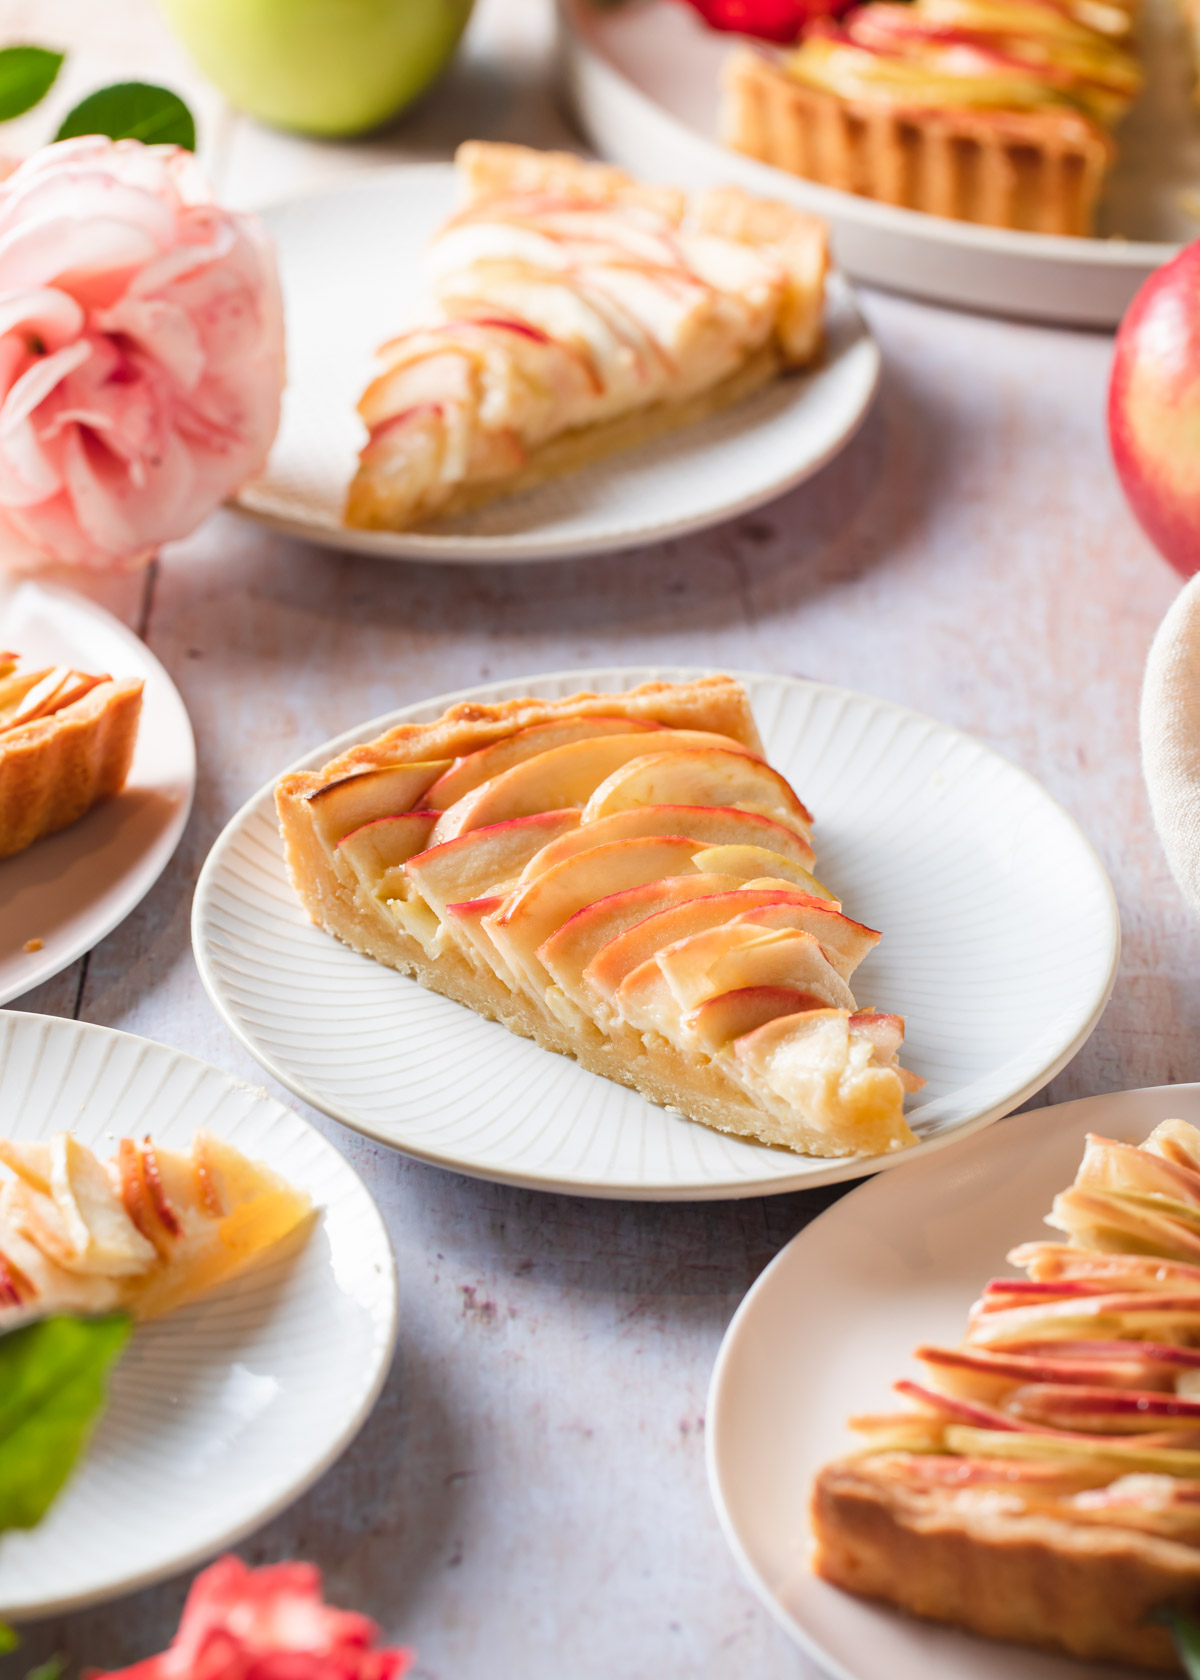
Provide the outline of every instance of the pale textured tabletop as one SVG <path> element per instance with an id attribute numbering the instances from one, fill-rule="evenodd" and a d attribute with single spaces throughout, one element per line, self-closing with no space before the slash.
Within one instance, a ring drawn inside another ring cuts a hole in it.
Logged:
<path id="1" fill-rule="evenodd" d="M 1102 412 L 1111 339 L 944 312 L 878 293 L 863 300 L 885 355 L 883 394 L 859 437 L 818 479 L 768 509 L 705 535 L 620 557 L 555 566 L 447 570 L 337 557 L 218 516 L 142 578 L 96 581 L 87 589 L 138 628 L 178 682 L 200 748 L 197 805 L 177 857 L 141 907 L 96 952 L 15 1006 L 117 1026 L 194 1052 L 259 1084 L 263 1075 L 219 1021 L 196 976 L 187 933 L 192 886 L 208 847 L 239 804 L 303 749 L 387 708 L 478 681 L 576 665 L 663 660 L 806 675 L 884 695 L 974 733 L 1038 776 L 1082 823 L 1112 872 L 1126 940 L 1116 995 L 1092 1040 L 1039 1101 L 1200 1077 L 1200 930 L 1185 911 L 1153 836 L 1137 760 L 1137 697 L 1146 647 L 1178 583 L 1132 525 L 1107 460 Z M 401 1278 L 399 1354 L 385 1394 L 356 1444 L 314 1490 L 240 1549 L 254 1561 L 301 1554 L 324 1566 L 333 1600 L 367 1610 L 420 1652 L 418 1680 L 814 1680 L 818 1670 L 788 1643 L 737 1576 L 709 1503 L 704 1474 L 704 1400 L 712 1359 L 732 1310 L 765 1263 L 828 1198 L 814 1195 L 691 1207 L 589 1202 L 499 1188 L 411 1163 L 309 1112 L 363 1174 L 389 1220 Z M 234 118 L 199 83 L 146 0 L 0 0 L 0 37 L 72 48 L 56 108 L 107 80 L 149 75 L 186 90 L 197 108 L 205 157 L 227 199 L 253 205 L 403 158 L 445 156 L 468 133 L 548 143 L 568 140 L 550 83 L 548 0 L 483 0 L 454 73 L 420 111 L 383 138 L 355 146 L 303 144 Z M 182 1580 L 33 1631 L 25 1656 L 63 1649 L 78 1663 L 108 1668 L 163 1647 L 175 1623 L 186 1583 Z M 11 126 L 13 146 L 46 138 L 53 109 Z"/>

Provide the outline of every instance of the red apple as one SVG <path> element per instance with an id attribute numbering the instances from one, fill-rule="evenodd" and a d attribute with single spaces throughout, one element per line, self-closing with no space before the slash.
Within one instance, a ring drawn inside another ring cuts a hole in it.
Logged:
<path id="1" fill-rule="evenodd" d="M 1136 295 L 1118 331 L 1108 399 L 1108 421 L 1113 460 L 1131 508 L 1152 542 L 1179 572 L 1188 577 L 1200 569 L 1200 245 L 1197 241 L 1149 278 Z"/>

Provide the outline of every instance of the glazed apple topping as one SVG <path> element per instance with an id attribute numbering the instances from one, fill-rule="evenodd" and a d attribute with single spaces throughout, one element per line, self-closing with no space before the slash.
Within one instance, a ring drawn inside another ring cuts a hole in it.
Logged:
<path id="1" fill-rule="evenodd" d="M 1188 1261 L 1200 1222 L 1200 1132 L 1178 1120 L 1167 1120 L 1140 1146 L 1089 1136 L 1075 1183 L 1056 1198 L 1048 1222 L 1068 1234 L 1068 1243 L 1025 1243 L 1008 1256 L 1028 1277 L 992 1279 L 971 1312 L 965 1339 L 956 1349 L 922 1345 L 916 1352 L 924 1378 L 895 1384 L 914 1409 L 911 1413 L 853 1420 L 871 1454 L 881 1456 L 887 1471 L 934 1492 L 1004 1485 L 1007 1509 L 1050 1510 L 1070 1520 L 1131 1527 L 1169 1536 L 1200 1536 L 1200 1267 Z M 1087 1495 L 1054 1482 L 1059 1476 L 1087 1480 Z M 926 1463 L 894 1456 L 915 1450 L 936 1455 Z M 996 1461 L 1015 1467 L 998 1479 Z"/>
<path id="2" fill-rule="evenodd" d="M 88 695 L 93 689 L 110 680 L 107 675 L 92 675 L 62 666 L 21 671 L 17 655 L 0 654 L 0 734 L 55 715 Z"/>
<path id="3" fill-rule="evenodd" d="M 1074 109 L 1107 126 L 1116 123 L 1140 91 L 1144 77 L 1129 44 L 1132 16 L 1121 4 L 1057 4 L 1052 0 L 914 0 L 908 4 L 874 0 L 851 10 L 841 23 L 820 22 L 786 62 L 795 78 L 845 98 L 912 108 L 972 108 L 1010 110 Z"/>
<path id="4" fill-rule="evenodd" d="M 106 1162 L 67 1131 L 43 1141 L 0 1141 L 0 1324 L 55 1311 L 101 1312 L 121 1308 L 140 1316 L 155 1316 L 195 1298 L 244 1268 L 308 1219 L 309 1199 L 217 1137 L 200 1130 L 186 1155 L 157 1146 L 151 1139 L 120 1139 L 115 1156 Z"/>

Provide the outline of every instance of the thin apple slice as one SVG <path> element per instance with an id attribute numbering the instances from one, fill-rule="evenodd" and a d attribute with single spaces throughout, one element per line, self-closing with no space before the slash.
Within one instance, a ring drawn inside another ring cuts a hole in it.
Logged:
<path id="1" fill-rule="evenodd" d="M 588 1013 L 595 1014 L 597 999 L 584 984 L 584 973 L 600 951 L 648 919 L 656 919 L 658 914 L 718 895 L 725 897 L 734 883 L 730 877 L 695 874 L 664 879 L 604 897 L 578 911 L 537 948 L 537 957 L 564 993 Z M 718 919 L 728 919 L 726 911 Z"/>
<path id="2" fill-rule="evenodd" d="M 0 1138 L 0 1163 L 6 1166 L 22 1180 L 40 1193 L 48 1195 L 51 1189 L 52 1160 L 49 1141 L 19 1141 Z"/>
<path id="3" fill-rule="evenodd" d="M 516 988 L 516 979 L 484 925 L 485 919 L 504 905 L 506 896 L 490 894 L 477 899 L 446 905 L 442 925 L 443 935 L 470 959 L 495 975 L 511 990 Z"/>
<path id="4" fill-rule="evenodd" d="M 705 855 L 704 868 L 716 872 L 731 874 L 746 880 L 765 878 L 784 880 L 814 897 L 835 904 L 839 902 L 832 893 L 801 864 L 789 857 L 755 844 L 725 844 L 713 846 Z"/>
<path id="5" fill-rule="evenodd" d="M 488 931 L 514 974 L 522 975 L 535 996 L 542 996 L 550 978 L 537 953 L 542 943 L 580 909 L 614 893 L 687 872 L 699 843 L 679 837 L 660 837 L 621 841 L 568 859 L 508 897 L 504 909 L 485 920 Z"/>
<path id="6" fill-rule="evenodd" d="M 644 731 L 588 738 L 545 750 L 482 783 L 444 811 L 433 836 L 437 844 L 477 828 L 552 809 L 584 806 L 595 789 L 618 768 L 646 754 L 647 737 Z M 698 731 L 670 730 L 671 750 L 719 753 L 728 760 L 761 763 L 749 750 L 722 736 Z M 697 804 L 738 803 L 698 798 Z M 646 799 L 627 803 L 662 802 Z"/>
<path id="7" fill-rule="evenodd" d="M 753 852 L 759 861 L 766 857 L 779 867 L 769 871 L 759 866 L 749 872 L 743 867 L 723 868 L 717 860 L 703 872 L 738 876 L 787 873 L 796 866 L 808 880 L 803 864 L 812 861 L 812 849 L 798 834 L 758 814 L 720 806 L 656 806 L 635 807 L 581 826 L 553 843 L 529 862 L 523 877 L 530 880 L 571 855 L 619 840 L 668 835 L 683 836 L 732 853 Z"/>
<path id="8" fill-rule="evenodd" d="M 793 987 L 764 985 L 737 989 L 708 999 L 682 1021 L 683 1033 L 709 1054 L 714 1054 L 734 1040 L 779 1017 L 827 1007 L 826 999 Z"/>
<path id="9" fill-rule="evenodd" d="M 927 1369 L 929 1382 L 943 1391 L 991 1401 L 1020 1384 L 1067 1384 L 1085 1388 L 1138 1389 L 1172 1393 L 1175 1374 L 1171 1367 L 1140 1356 L 1137 1343 L 1130 1343 L 1117 1355 L 1072 1358 L 1014 1353 L 994 1353 L 967 1347 L 948 1349 L 928 1345 L 916 1348 L 914 1356 Z"/>
<path id="10" fill-rule="evenodd" d="M 474 899 L 517 880 L 526 864 L 546 846 L 579 825 L 577 809 L 548 811 L 477 829 L 424 850 L 406 863 L 406 875 L 420 894 L 439 915 L 449 903 Z"/>
<path id="11" fill-rule="evenodd" d="M 395 871 L 425 847 L 437 819 L 437 812 L 422 811 L 378 818 L 343 836 L 336 846 L 337 855 L 347 862 L 364 888 L 371 893 L 377 892 L 386 879 L 402 889 L 403 878 L 396 879 Z"/>
<path id="12" fill-rule="evenodd" d="M 916 1140 L 903 1115 L 904 1088 L 894 1067 L 878 1065 L 876 1047 L 867 1035 L 852 1025 L 853 1018 L 847 1010 L 829 1009 L 778 1018 L 734 1041 L 730 1051 L 732 1065 L 751 1093 L 777 1112 L 800 1117 L 805 1124 L 807 1148 L 814 1154 L 881 1154 L 913 1144 Z"/>
<path id="13" fill-rule="evenodd" d="M 353 774 L 328 784 L 309 795 L 306 801 L 318 832 L 328 846 L 333 847 L 347 834 L 379 818 L 409 812 L 452 761 L 442 760 L 423 763 L 403 764 Z"/>
<path id="14" fill-rule="evenodd" d="M 440 811 L 445 810 L 486 781 L 550 749 L 597 737 L 660 731 L 664 726 L 655 723 L 619 717 L 596 716 L 555 719 L 521 729 L 457 760 L 430 788 L 427 797 L 428 808 Z"/>
<path id="15" fill-rule="evenodd" d="M 762 929 L 737 921 L 671 944 L 659 952 L 656 959 L 682 1008 L 690 1012 L 712 996 L 752 986 L 790 986 L 821 997 L 827 1005 L 840 1009 L 854 1009 L 854 998 L 811 934 L 793 930 Z"/>
<path id="16" fill-rule="evenodd" d="M 732 806 L 760 814 L 794 831 L 807 842 L 810 838 L 811 816 L 784 778 L 758 757 L 723 746 L 693 746 L 681 731 L 672 739 L 671 750 L 647 753 L 615 767 L 593 791 L 585 806 L 583 821 L 588 823 L 632 807 L 661 804 Z"/>
<path id="17" fill-rule="evenodd" d="M 625 978 L 612 1000 L 612 1013 L 617 1018 L 640 1033 L 650 1032 L 657 1033 L 676 1046 L 682 1046 L 684 1039 L 683 1021 L 684 1012 L 655 956 L 635 967 Z"/>
<path id="18" fill-rule="evenodd" d="M 682 901 L 664 907 L 618 933 L 594 951 L 583 972 L 582 979 L 586 994 L 594 1001 L 611 999 L 629 972 L 670 944 L 759 911 L 765 912 L 774 906 L 799 910 L 819 903 L 783 884 L 765 889 L 744 887 L 738 882 L 734 891 L 723 891 L 718 895 L 693 895 L 700 902 Z M 718 877 L 731 883 L 731 877 Z"/>
<path id="19" fill-rule="evenodd" d="M 736 917 L 739 922 L 765 929 L 790 930 L 808 933 L 817 939 L 827 959 L 842 979 L 848 982 L 855 969 L 880 941 L 879 933 L 853 920 L 831 906 L 798 893 L 790 898 L 781 898 L 749 908 Z M 879 1021 L 896 1019 L 892 1017 L 877 1017 Z"/>

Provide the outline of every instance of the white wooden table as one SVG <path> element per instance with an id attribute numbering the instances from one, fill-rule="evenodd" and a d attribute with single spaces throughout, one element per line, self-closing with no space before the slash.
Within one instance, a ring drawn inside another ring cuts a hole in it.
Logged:
<path id="1" fill-rule="evenodd" d="M 1102 415 L 1110 339 L 954 314 L 877 293 L 863 299 L 887 362 L 883 395 L 861 434 L 834 465 L 781 503 L 711 533 L 620 557 L 561 565 L 446 570 L 333 556 L 218 516 L 145 575 L 84 584 L 143 634 L 179 683 L 198 736 L 200 775 L 196 809 L 175 861 L 139 910 L 86 959 L 15 1006 L 112 1025 L 181 1047 L 261 1084 L 264 1076 L 218 1020 L 198 981 L 187 936 L 191 890 L 206 850 L 239 803 L 305 748 L 389 707 L 490 678 L 608 661 L 668 660 L 807 675 L 885 695 L 975 733 L 1036 774 L 1082 823 L 1110 868 L 1121 904 L 1126 947 L 1115 998 L 1093 1039 L 1041 1101 L 1200 1076 L 1200 935 L 1173 885 L 1153 834 L 1139 771 L 1136 728 L 1139 677 L 1149 638 L 1178 584 L 1127 515 L 1107 459 Z M 585 1202 L 491 1186 L 414 1164 L 309 1113 L 363 1174 L 386 1214 L 398 1256 L 402 1298 L 398 1360 L 380 1405 L 353 1448 L 307 1497 L 240 1548 L 253 1561 L 300 1554 L 323 1565 L 334 1601 L 366 1610 L 419 1651 L 418 1680 L 816 1680 L 739 1579 L 716 1526 L 704 1482 L 704 1403 L 711 1362 L 732 1310 L 766 1261 L 833 1193 L 690 1207 Z M 381 139 L 355 145 L 309 144 L 236 119 L 196 78 L 147 0 L 0 0 L 0 39 L 60 43 L 73 51 L 53 107 L 20 120 L 3 139 L 17 149 L 46 138 L 58 109 L 104 81 L 145 75 L 184 89 L 198 112 L 206 161 L 228 200 L 254 205 L 406 158 L 444 156 L 469 133 L 555 144 L 569 139 L 550 82 L 548 0 L 483 0 L 454 73 L 422 110 Z M 77 1664 L 109 1668 L 162 1648 L 174 1627 L 187 1583 L 183 1580 L 32 1631 L 24 1656 L 64 1649 Z"/>

